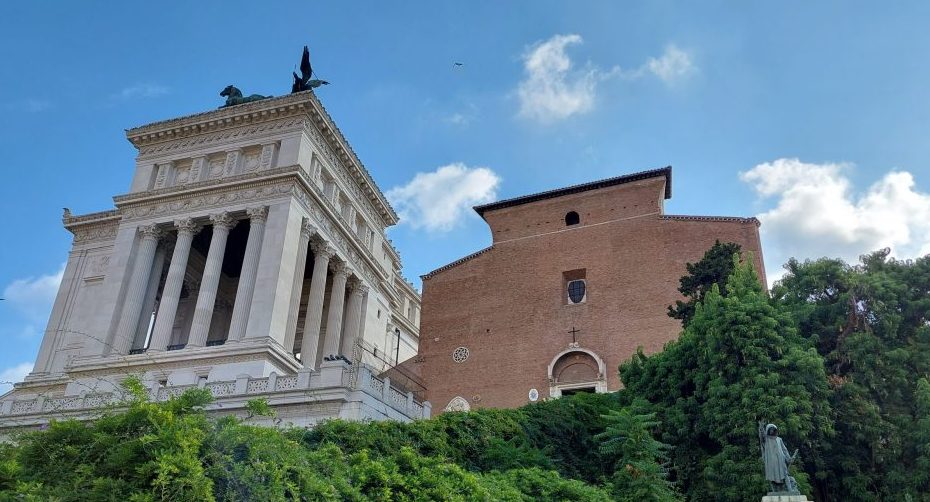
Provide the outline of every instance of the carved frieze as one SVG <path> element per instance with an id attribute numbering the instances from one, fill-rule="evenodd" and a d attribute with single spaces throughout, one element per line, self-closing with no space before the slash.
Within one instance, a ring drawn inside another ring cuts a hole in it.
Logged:
<path id="1" fill-rule="evenodd" d="M 198 210 L 225 206 L 239 202 L 271 198 L 292 192 L 293 182 L 282 182 L 276 184 L 272 184 L 229 191 L 219 193 L 191 196 L 176 200 L 123 208 L 122 213 L 125 219 L 147 218 L 162 216 L 183 214 Z"/>
<path id="2" fill-rule="evenodd" d="M 242 172 L 247 173 L 254 172 L 259 169 L 260 157 L 260 153 L 254 152 L 256 153 L 247 153 L 243 155 L 242 166 Z"/>
<path id="3" fill-rule="evenodd" d="M 215 132 L 142 147 L 139 150 L 139 158 L 143 159 L 147 157 L 172 152 L 199 149 L 211 145 L 241 138 L 291 128 L 299 128 L 307 119 L 306 114 L 301 116 Z"/>
<path id="4" fill-rule="evenodd" d="M 264 170 L 273 168 L 273 160 L 274 156 L 277 146 L 274 142 L 269 144 L 264 144 L 261 151 L 259 161 L 259 169 Z"/>
<path id="5" fill-rule="evenodd" d="M 89 227 L 80 227 L 68 229 L 74 233 L 73 244 L 83 244 L 91 242 L 114 240 L 118 229 L 118 222 L 115 221 L 110 224 L 89 226 Z"/>
<path id="6" fill-rule="evenodd" d="M 192 158 L 192 164 L 190 170 L 190 174 L 188 182 L 193 183 L 199 181 L 201 177 L 204 166 L 206 162 L 206 157 L 202 156 Z"/>

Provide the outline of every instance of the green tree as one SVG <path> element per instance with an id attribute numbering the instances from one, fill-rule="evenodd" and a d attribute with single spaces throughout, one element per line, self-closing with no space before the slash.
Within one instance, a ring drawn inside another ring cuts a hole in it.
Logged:
<path id="1" fill-rule="evenodd" d="M 730 242 L 722 244 L 718 239 L 713 246 L 707 250 L 699 262 L 686 264 L 688 274 L 681 277 L 678 290 L 688 301 L 676 300 L 675 306 L 668 306 L 668 315 L 673 318 L 680 319 L 684 328 L 688 325 L 694 315 L 696 304 L 703 301 L 706 294 L 716 285 L 723 296 L 727 294 L 726 282 L 733 269 L 733 255 L 741 253 L 741 245 Z"/>
<path id="2" fill-rule="evenodd" d="M 612 410 L 604 418 L 608 424 L 605 430 L 594 437 L 600 441 L 599 452 L 612 462 L 614 472 L 611 478 L 612 489 L 619 501 L 673 501 L 681 499 L 668 479 L 667 464 L 669 446 L 653 438 L 651 431 L 659 426 L 655 413 L 643 413 L 630 407 L 619 410 Z M 641 404 L 635 408 L 642 408 Z"/>
<path id="3" fill-rule="evenodd" d="M 799 336 L 786 312 L 771 303 L 751 265 L 751 255 L 743 264 L 733 255 L 733 271 L 726 283 L 728 294 L 725 298 L 715 284 L 697 305 L 694 316 L 679 339 L 669 343 L 664 351 L 649 357 L 639 354 L 621 367 L 621 378 L 631 393 L 655 403 L 662 423 L 662 441 L 673 445 L 673 467 L 688 500 L 751 500 L 765 493 L 766 486 L 762 474 L 757 441 L 756 421 L 762 418 L 779 424 L 788 444 L 802 448 L 802 460 L 808 455 L 811 446 L 831 433 L 830 411 L 827 402 L 828 389 L 822 359 L 806 340 Z M 799 471 L 795 474 L 802 487 L 808 487 L 807 471 Z M 816 474 L 817 466 L 807 464 L 806 470 Z"/>
<path id="4" fill-rule="evenodd" d="M 831 389 L 829 400 L 834 413 L 836 437 L 821 446 L 823 464 L 828 471 L 818 482 L 818 498 L 826 500 L 873 501 L 893 498 L 905 493 L 926 499 L 928 488 L 919 465 L 921 442 L 918 434 L 920 418 L 918 376 L 930 373 L 930 256 L 911 261 L 891 260 L 888 249 L 862 256 L 860 265 L 851 266 L 839 260 L 829 259 L 801 262 L 792 259 L 786 266 L 787 274 L 773 290 L 774 302 L 791 313 L 802 335 L 814 345 L 824 360 Z"/>

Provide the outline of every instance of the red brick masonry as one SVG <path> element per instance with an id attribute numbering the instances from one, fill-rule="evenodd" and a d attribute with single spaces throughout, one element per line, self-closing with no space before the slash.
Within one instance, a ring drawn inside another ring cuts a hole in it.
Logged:
<path id="1" fill-rule="evenodd" d="M 438 414 L 456 395 L 467 399 L 472 407 L 514 407 L 529 403 L 528 392 L 537 388 L 541 399 L 550 396 L 549 365 L 558 354 L 570 348 L 574 326 L 579 347 L 597 354 L 605 363 L 607 389 L 615 390 L 621 387 L 616 368 L 641 346 L 648 352 L 658 351 L 681 331 L 679 321 L 666 316 L 667 307 L 680 297 L 677 288 L 687 262 L 696 262 L 717 239 L 739 243 L 745 251 L 754 252 L 754 264 L 765 282 L 757 219 L 747 218 L 663 215 L 663 200 L 670 197 L 671 167 L 476 207 L 492 229 L 493 245 L 424 275 L 419 355 L 408 363 L 427 385 L 426 396 Z M 568 304 L 563 272 L 583 270 L 588 294 L 582 304 Z M 457 347 L 467 347 L 469 356 L 462 362 L 454 362 L 452 355 Z M 580 225 L 566 226 L 565 215 L 572 210 L 580 214 Z"/>

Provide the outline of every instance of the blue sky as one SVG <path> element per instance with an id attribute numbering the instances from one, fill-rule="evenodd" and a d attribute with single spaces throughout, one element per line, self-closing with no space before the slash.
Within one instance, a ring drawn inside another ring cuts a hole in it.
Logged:
<path id="1" fill-rule="evenodd" d="M 223 103 L 217 92 L 232 82 L 246 93 L 285 94 L 302 46 L 308 43 L 315 71 L 332 84 L 317 93 L 374 177 L 406 219 L 390 232 L 411 279 L 490 243 L 487 226 L 467 208 L 474 204 L 667 165 L 674 166 L 674 196 L 665 209 L 673 214 L 760 216 L 768 273 L 774 277 L 787 257 L 839 256 L 847 259 L 887 245 L 901 258 L 930 253 L 930 29 L 930 3 L 899 2 L 894 10 L 876 2 L 412 2 L 248 3 L 226 2 L 19 2 L 6 5 L 0 21 L 0 148 L 2 152 L 0 278 L 0 381 L 18 378 L 32 366 L 71 237 L 59 224 L 63 206 L 78 214 L 109 209 L 112 196 L 128 191 L 135 155 L 122 130 L 144 123 L 211 109 Z"/>

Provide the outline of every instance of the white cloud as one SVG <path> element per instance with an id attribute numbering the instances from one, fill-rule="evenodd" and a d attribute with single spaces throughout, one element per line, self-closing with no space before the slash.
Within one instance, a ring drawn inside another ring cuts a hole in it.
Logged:
<path id="1" fill-rule="evenodd" d="M 592 108 L 595 97 L 598 69 L 590 67 L 580 72 L 572 72 L 572 61 L 564 51 L 567 46 L 582 43 L 582 37 L 576 34 L 556 35 L 546 41 L 536 44 L 523 56 L 526 78 L 519 84 L 517 92 L 521 105 L 519 114 L 523 117 L 548 122 L 564 119 L 570 116 L 587 112 Z"/>
<path id="2" fill-rule="evenodd" d="M 390 189 L 386 195 L 401 217 L 401 223 L 408 223 L 414 228 L 443 232 L 453 229 L 472 206 L 493 201 L 496 197 L 496 190 L 500 182 L 500 177 L 487 167 L 469 167 L 461 162 L 439 167 L 433 172 L 417 173 L 408 184 Z"/>
<path id="3" fill-rule="evenodd" d="M 43 323 L 47 321 L 64 272 L 64 263 L 59 270 L 52 274 L 15 280 L 4 288 L 2 297 L 27 320 L 31 323 Z"/>
<path id="4" fill-rule="evenodd" d="M 907 171 L 890 171 L 863 192 L 857 193 L 845 173 L 852 167 L 848 164 L 838 163 L 813 164 L 784 158 L 760 165 L 740 174 L 740 179 L 751 184 L 762 200 L 775 199 L 775 206 L 759 214 L 766 255 L 766 268 L 771 281 L 783 275 L 782 266 L 790 257 L 814 259 L 825 256 L 856 262 L 860 255 L 888 246 L 897 258 L 912 258 L 930 253 L 930 194 L 918 191 L 913 176 Z"/>
<path id="5" fill-rule="evenodd" d="M 32 370 L 34 364 L 26 362 L 28 363 L 22 363 L 12 367 L 4 369 L 0 372 L 0 395 L 1 395 L 12 389 L 14 383 L 22 381 Z"/>
<path id="6" fill-rule="evenodd" d="M 689 53 L 682 50 L 670 43 L 665 49 L 664 53 L 658 58 L 650 58 L 643 67 L 667 84 L 670 84 L 685 78 L 696 71 L 696 68 Z"/>
<path id="7" fill-rule="evenodd" d="M 168 93 L 168 88 L 161 85 L 149 83 L 139 83 L 121 90 L 113 96 L 115 99 L 122 100 L 128 100 L 138 98 L 150 98 L 159 96 Z"/>
<path id="8" fill-rule="evenodd" d="M 691 55 L 673 44 L 667 45 L 663 54 L 657 58 L 650 58 L 637 68 L 628 71 L 614 65 L 608 71 L 589 63 L 581 70 L 573 71 L 573 62 L 566 52 L 566 47 L 583 43 L 582 36 L 575 34 L 556 35 L 545 41 L 537 43 L 530 47 L 523 56 L 525 79 L 518 84 L 517 92 L 520 102 L 519 115 L 524 118 L 536 120 L 543 123 L 550 123 L 587 112 L 593 109 L 599 82 L 615 77 L 627 80 L 636 80 L 652 75 L 670 85 L 679 82 L 697 71 Z"/>

